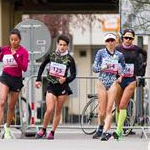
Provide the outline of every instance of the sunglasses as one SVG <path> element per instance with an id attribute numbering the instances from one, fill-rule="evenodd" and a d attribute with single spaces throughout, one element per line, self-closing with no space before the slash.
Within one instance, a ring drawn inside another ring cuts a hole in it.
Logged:
<path id="1" fill-rule="evenodd" d="M 107 39 L 106 42 L 114 42 L 116 40 L 112 39 Z"/>
<path id="2" fill-rule="evenodd" d="M 125 37 L 123 38 L 127 40 L 128 38 L 129 40 L 133 40 L 133 38 L 129 37 Z"/>

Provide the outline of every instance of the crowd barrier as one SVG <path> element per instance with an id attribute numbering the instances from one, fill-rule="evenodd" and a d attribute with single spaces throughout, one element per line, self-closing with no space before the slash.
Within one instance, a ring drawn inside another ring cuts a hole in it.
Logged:
<path id="1" fill-rule="evenodd" d="M 80 123 L 81 113 L 84 107 L 88 101 L 87 95 L 90 93 L 92 94 L 96 93 L 96 89 L 97 77 L 77 77 L 70 85 L 71 88 L 73 92 L 73 94 L 69 96 L 69 98 L 65 103 L 63 107 L 62 112 L 61 120 L 59 126 L 61 128 L 80 128 Z M 22 130 L 25 134 L 33 134 L 33 132 L 37 132 L 42 125 L 43 121 L 44 114 L 46 107 L 45 101 L 46 89 L 47 83 L 46 76 L 42 76 L 42 87 L 38 89 L 35 88 L 34 85 L 36 78 L 37 77 L 33 75 L 26 79 L 24 89 L 24 94 L 23 94 L 27 101 L 26 106 L 27 108 L 29 103 L 30 107 L 30 110 L 26 109 L 28 111 L 26 114 L 27 118 L 30 117 L 29 122 L 28 119 L 25 121 L 22 120 L 20 125 Z M 51 124 L 48 126 L 51 127 Z M 28 113 L 31 112 L 31 114 Z"/>
<path id="2" fill-rule="evenodd" d="M 150 92 L 149 93 L 150 89 L 150 77 L 142 76 L 144 77 L 139 76 L 138 78 L 137 76 L 137 87 L 135 93 L 136 109 L 136 117 L 135 124 L 133 128 L 137 128 L 142 130 L 141 137 L 145 136 L 145 138 L 148 138 L 148 133 L 150 133 L 150 94 L 149 96 Z"/>
<path id="3" fill-rule="evenodd" d="M 13 120 L 15 120 L 12 126 L 20 128 L 23 134 L 35 134 L 43 124 L 43 118 L 46 107 L 45 102 L 46 84 L 47 86 L 46 76 L 42 76 L 42 87 L 38 89 L 36 89 L 34 85 L 36 78 L 37 77 L 33 75 L 28 78 L 25 79 L 24 84 L 21 95 L 19 99 L 19 103 L 17 107 L 19 108 L 19 118 L 15 119 Z M 72 88 L 73 93 L 65 103 L 63 107 L 61 119 L 59 126 L 61 128 L 81 128 L 80 124 L 81 114 L 84 107 L 89 100 L 87 96 L 89 94 L 93 94 L 97 93 L 97 77 L 78 77 L 70 84 L 71 90 Z M 131 126 L 131 128 L 136 129 L 141 129 L 141 137 L 144 135 L 145 138 L 148 138 L 148 134 L 150 127 L 150 108 L 149 104 L 150 100 L 149 92 L 150 86 L 150 77 L 137 77 L 137 87 L 135 91 L 134 98 L 134 99 L 136 103 L 136 117 L 134 126 Z M 18 110 L 16 107 L 17 111 L 15 111 L 16 116 L 17 116 Z M 51 127 L 51 124 L 48 126 Z"/>

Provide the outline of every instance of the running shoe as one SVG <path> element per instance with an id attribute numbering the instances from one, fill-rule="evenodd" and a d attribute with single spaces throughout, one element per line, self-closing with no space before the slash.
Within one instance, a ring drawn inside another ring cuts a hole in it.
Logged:
<path id="1" fill-rule="evenodd" d="M 41 138 L 46 137 L 46 130 L 45 132 L 42 128 L 35 136 L 36 139 L 40 139 Z"/>
<path id="2" fill-rule="evenodd" d="M 4 139 L 12 139 L 13 138 L 10 131 L 10 128 L 6 126 L 6 123 L 4 126 L 4 131 L 5 131 L 4 135 Z"/>
<path id="3" fill-rule="evenodd" d="M 114 138 L 114 139 L 119 140 L 120 140 L 120 139 L 122 136 L 122 134 L 117 132 L 116 130 L 115 132 L 112 133 L 114 134 L 112 134 Z"/>
<path id="4" fill-rule="evenodd" d="M 106 132 L 102 134 L 101 141 L 108 141 L 109 139 L 112 135 L 110 133 L 106 133 Z"/>
<path id="5" fill-rule="evenodd" d="M 93 139 L 98 139 L 102 136 L 103 130 L 102 129 L 98 129 L 93 137 Z"/>
<path id="6" fill-rule="evenodd" d="M 54 135 L 50 132 L 47 137 L 48 140 L 53 140 L 54 139 Z"/>

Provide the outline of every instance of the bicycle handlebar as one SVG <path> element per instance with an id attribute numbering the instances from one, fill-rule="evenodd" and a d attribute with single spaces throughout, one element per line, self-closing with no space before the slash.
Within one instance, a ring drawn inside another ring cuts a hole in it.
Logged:
<path id="1" fill-rule="evenodd" d="M 98 98 L 98 94 L 87 94 L 87 97 L 90 98 Z"/>

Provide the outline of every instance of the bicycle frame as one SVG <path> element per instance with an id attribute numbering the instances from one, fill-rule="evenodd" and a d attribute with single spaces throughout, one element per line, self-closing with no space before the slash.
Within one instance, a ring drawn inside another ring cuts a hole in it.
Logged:
<path id="1" fill-rule="evenodd" d="M 96 94 L 92 95 L 93 94 L 89 94 L 88 97 L 90 99 L 86 105 L 85 106 L 82 112 L 80 126 L 81 124 L 81 128 L 84 133 L 90 135 L 90 134 L 94 134 L 96 131 L 97 124 L 95 124 L 93 126 L 93 119 L 95 119 L 95 117 L 98 121 L 98 114 L 96 110 L 98 106 L 98 98 Z M 129 126 L 133 126 L 135 121 L 135 116 L 136 112 L 135 107 L 135 103 L 132 99 L 131 102 L 130 100 L 131 104 L 130 105 L 130 102 L 127 110 L 127 117 L 125 123 L 124 131 L 124 135 L 128 135 L 132 129 L 130 128 L 129 127 Z M 112 113 L 114 113 L 116 109 L 115 107 L 112 111 Z M 131 111 L 132 109 L 133 111 L 133 112 Z M 128 113 L 131 112 L 130 114 Z M 94 104 L 94 108 L 93 106 Z M 87 111 L 87 115 L 86 113 Z M 97 123 L 97 121 L 95 122 Z"/>

